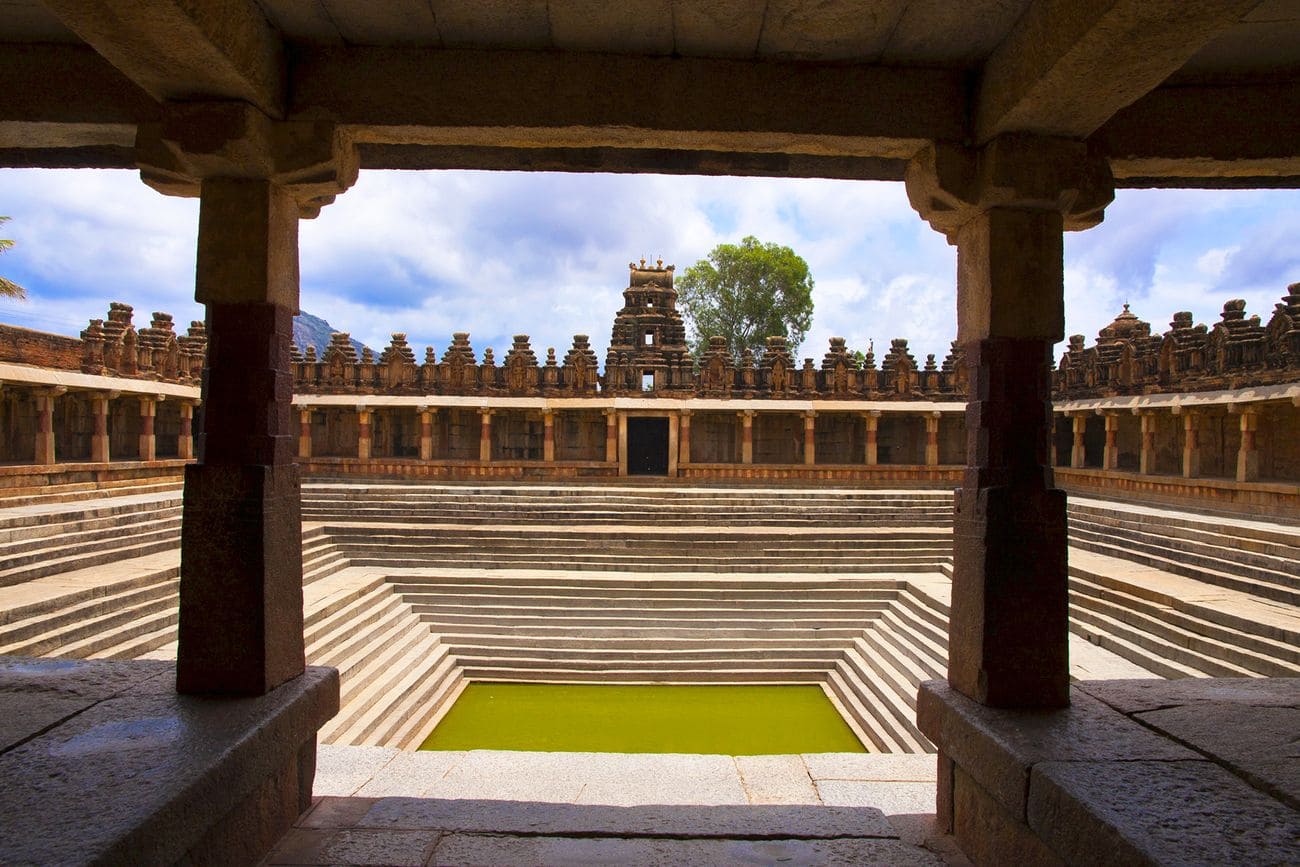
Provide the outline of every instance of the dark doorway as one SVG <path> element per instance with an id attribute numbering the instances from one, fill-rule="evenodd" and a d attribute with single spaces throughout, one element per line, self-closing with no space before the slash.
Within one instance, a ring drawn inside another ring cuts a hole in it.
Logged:
<path id="1" fill-rule="evenodd" d="M 627 418 L 628 475 L 668 475 L 668 454 L 669 420 L 665 418 L 634 418 Z"/>

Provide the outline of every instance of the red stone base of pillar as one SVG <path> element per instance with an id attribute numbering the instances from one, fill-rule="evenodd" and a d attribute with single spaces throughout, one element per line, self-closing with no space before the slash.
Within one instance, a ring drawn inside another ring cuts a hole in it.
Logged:
<path id="1" fill-rule="evenodd" d="M 180 693 L 262 694 L 303 672 L 305 665 L 303 637 L 301 533 L 299 475 L 297 466 L 234 466 L 201 464 L 186 466 L 184 495 L 177 688 Z"/>

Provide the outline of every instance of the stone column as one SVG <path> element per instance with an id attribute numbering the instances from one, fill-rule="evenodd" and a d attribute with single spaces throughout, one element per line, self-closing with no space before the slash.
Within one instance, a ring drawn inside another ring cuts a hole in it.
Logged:
<path id="1" fill-rule="evenodd" d="M 804 412 L 803 461 L 805 465 L 815 465 L 815 411 L 811 411 Z"/>
<path id="2" fill-rule="evenodd" d="M 554 425 L 554 413 L 548 410 L 543 412 L 544 439 L 543 440 L 543 460 L 548 463 L 554 462 L 555 458 Z"/>
<path id="3" fill-rule="evenodd" d="M 1119 450 L 1118 444 L 1119 416 L 1113 412 L 1102 412 L 1105 428 L 1105 445 L 1103 457 L 1103 470 L 1114 470 L 1118 468 Z"/>
<path id="4" fill-rule="evenodd" d="M 194 402 L 187 400 L 179 402 L 179 427 L 177 447 L 177 457 L 183 460 L 192 460 L 195 455 L 194 449 L 193 426 Z"/>
<path id="5" fill-rule="evenodd" d="M 426 406 L 422 406 L 418 408 L 420 420 L 420 461 L 432 461 L 434 451 L 434 427 L 433 422 L 434 412 Z"/>
<path id="6" fill-rule="evenodd" d="M 878 426 L 881 415 L 880 410 L 873 410 L 864 414 L 865 430 L 865 465 L 874 466 L 878 464 Z"/>
<path id="7" fill-rule="evenodd" d="M 95 462 L 106 463 L 110 461 L 110 454 L 108 428 L 109 401 L 118 395 L 112 392 L 94 394 L 90 397 L 93 423 L 91 442 L 91 460 Z"/>
<path id="8" fill-rule="evenodd" d="M 1015 708 L 1055 708 L 1069 704 L 1066 505 L 1064 492 L 1054 488 L 1048 457 L 1052 426 L 1051 377 L 1053 344 L 1063 338 L 1063 229 L 1093 226 L 1114 193 L 1107 163 L 1080 142 L 1027 136 L 999 136 L 977 152 L 953 146 L 930 146 L 913 158 L 905 173 L 911 204 L 958 248 L 958 337 L 968 366 L 967 467 L 954 507 L 954 569 L 951 598 L 948 679 L 954 688 L 984 705 Z"/>
<path id="9" fill-rule="evenodd" d="M 617 424 L 616 454 L 618 459 L 618 475 L 625 478 L 628 474 L 627 419 L 625 415 L 619 414 Z"/>
<path id="10" fill-rule="evenodd" d="M 363 460 L 368 459 L 372 456 L 373 448 L 373 436 L 372 411 L 363 406 L 358 406 L 357 410 L 358 424 L 358 435 L 357 454 L 358 458 Z"/>
<path id="11" fill-rule="evenodd" d="M 137 125 L 135 159 L 144 182 L 166 194 L 200 197 L 195 299 L 206 306 L 207 353 L 202 388 L 202 430 L 196 443 L 199 462 L 186 467 L 182 528 L 177 683 L 178 692 L 261 695 L 304 671 L 302 568 L 299 475 L 295 459 L 290 347 L 299 298 L 298 218 L 311 217 L 356 180 L 359 160 L 347 133 L 324 120 L 278 122 L 244 101 L 163 102 L 157 120 Z"/>
<path id="12" fill-rule="evenodd" d="M 53 419 L 54 403 L 58 395 L 66 391 L 66 388 L 49 388 L 36 390 L 34 396 L 37 419 L 34 449 L 34 463 L 38 465 L 47 465 L 56 463 L 55 437 Z"/>
<path id="13" fill-rule="evenodd" d="M 298 299 L 297 204 L 283 188 L 267 180 L 221 178 L 203 181 L 200 207 L 196 299 L 207 305 L 208 354 L 203 386 L 203 430 L 199 438 L 199 463 L 187 466 L 184 499 L 177 687 L 180 692 L 261 694 L 304 671 L 301 544 L 298 471 L 293 461 L 292 388 L 289 348 Z"/>
<path id="14" fill-rule="evenodd" d="M 1197 411 L 1182 411 L 1184 432 L 1183 447 L 1182 476 L 1186 478 L 1198 477 L 1201 472 L 1201 451 L 1199 433 L 1201 417 Z"/>
<path id="15" fill-rule="evenodd" d="M 312 457 L 312 447 L 311 426 L 313 410 L 307 407 L 299 409 L 298 457 L 308 459 Z"/>
<path id="16" fill-rule="evenodd" d="M 493 410 L 482 406 L 479 410 L 481 418 L 479 449 L 479 459 L 483 464 L 492 461 L 492 419 Z"/>
<path id="17" fill-rule="evenodd" d="M 1086 453 L 1085 440 L 1087 417 L 1084 413 L 1075 413 L 1070 415 L 1072 422 L 1073 442 L 1071 454 L 1071 468 L 1086 468 Z"/>
<path id="18" fill-rule="evenodd" d="M 1155 472 L 1156 464 L 1156 441 L 1157 418 L 1155 412 L 1134 410 L 1139 415 L 1140 423 L 1141 440 L 1139 464 L 1139 472 L 1143 474 L 1151 474 Z"/>
<path id="19" fill-rule="evenodd" d="M 926 466 L 936 466 L 939 462 L 939 443 L 938 439 L 940 415 L 939 411 L 933 411 L 925 417 L 926 439 L 925 460 Z"/>
<path id="20" fill-rule="evenodd" d="M 747 464 L 753 464 L 753 422 L 755 410 L 745 410 L 738 414 L 742 421 L 742 463 Z"/>
<path id="21" fill-rule="evenodd" d="M 617 411 L 611 408 L 602 410 L 606 418 L 606 447 L 605 460 L 609 463 L 619 463 L 619 442 L 618 438 L 619 424 Z"/>
<path id="22" fill-rule="evenodd" d="M 691 446 L 691 421 L 692 411 L 688 409 L 680 410 L 679 417 L 679 455 L 678 462 L 679 466 L 686 466 L 690 464 Z"/>
<path id="23" fill-rule="evenodd" d="M 141 425 L 139 439 L 138 459 L 142 461 L 156 461 L 156 437 L 155 432 L 156 400 L 152 398 L 141 396 L 139 402 Z"/>
<path id="24" fill-rule="evenodd" d="M 1237 460 L 1236 479 L 1240 482 L 1257 481 L 1259 477 L 1259 454 L 1257 446 L 1257 436 L 1259 416 L 1258 411 L 1252 408 L 1242 408 L 1238 410 L 1240 417 L 1240 442 Z"/>
<path id="25" fill-rule="evenodd" d="M 668 419 L 668 444 L 667 455 L 668 459 L 667 474 L 668 478 L 676 478 L 678 471 L 680 441 L 679 418 L 675 415 L 670 415 Z"/>

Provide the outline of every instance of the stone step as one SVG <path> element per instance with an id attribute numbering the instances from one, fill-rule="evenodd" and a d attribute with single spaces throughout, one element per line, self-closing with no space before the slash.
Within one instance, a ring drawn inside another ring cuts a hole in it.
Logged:
<path id="1" fill-rule="evenodd" d="M 676 683 L 721 684 L 742 683 L 763 684 L 818 683 L 824 678 L 824 671 L 804 669 L 715 668 L 703 670 L 651 669 L 608 669 L 597 671 L 582 669 L 545 669 L 517 668 L 486 665 L 482 666 L 463 666 L 462 673 L 467 679 L 498 682 L 596 683 L 608 682 L 629 683 Z"/>
<path id="2" fill-rule="evenodd" d="M 1231 540 L 1229 544 L 1238 544 L 1247 540 L 1275 543 L 1291 547 L 1300 546 L 1300 527 L 1287 526 L 1268 519 L 1257 521 L 1237 517 L 1202 515 L 1152 506 L 1132 504 L 1119 501 L 1108 501 L 1079 497 L 1070 497 L 1070 512 L 1099 517 L 1107 517 L 1124 521 L 1153 524 L 1168 528 L 1173 532 L 1183 529 L 1219 533 Z"/>
<path id="3" fill-rule="evenodd" d="M 124 480 L 112 482 L 92 482 L 42 486 L 39 490 L 29 489 L 23 492 L 8 490 L 3 499 L 6 508 L 45 507 L 67 503 L 83 503 L 129 495 L 173 495 L 179 499 L 184 477 L 178 476 L 156 477 L 147 481 L 133 480 Z"/>
<path id="4" fill-rule="evenodd" d="M 104 533 L 120 535 L 124 531 L 152 521 L 180 519 L 181 510 L 178 504 L 166 508 L 129 510 L 99 517 L 82 517 L 61 521 L 49 520 L 33 525 L 0 529 L 0 551 L 22 551 L 27 546 L 43 546 L 61 537 Z"/>
<path id="5" fill-rule="evenodd" d="M 169 622 L 164 621 L 164 625 L 156 629 L 133 635 L 118 643 L 95 652 L 91 658 L 103 658 L 128 660 L 142 658 L 159 649 L 175 644 L 178 632 L 176 622 Z"/>
<path id="6" fill-rule="evenodd" d="M 524 608 L 553 609 L 563 613 L 581 609 L 604 613 L 623 610 L 643 615 L 657 610 L 676 611 L 685 609 L 739 611 L 780 609 L 791 610 L 837 610 L 845 612 L 878 611 L 892 604 L 893 594 L 865 594 L 861 597 L 831 592 L 793 599 L 789 591 L 730 595 L 666 591 L 662 594 L 612 597 L 578 592 L 548 594 L 522 593 L 512 595 L 465 592 L 457 589 L 446 593 L 426 591 L 402 594 L 402 598 L 423 612 L 444 611 L 461 614 L 468 611 L 509 612 Z"/>
<path id="7" fill-rule="evenodd" d="M 850 652 L 827 677 L 827 684 L 846 705 L 853 708 L 860 727 L 867 731 L 872 741 L 880 751 L 911 753 L 933 751 L 928 742 L 918 731 L 896 696 L 889 695 L 881 688 L 875 677 L 862 667 L 854 652 Z"/>
<path id="8" fill-rule="evenodd" d="M 761 646 L 686 648 L 667 648 L 646 642 L 624 642 L 614 647 L 600 647 L 568 645 L 542 646 L 537 644 L 515 645 L 458 642 L 441 633 L 439 638 L 462 664 L 472 661 L 510 662 L 531 667 L 566 663 L 570 665 L 632 667 L 653 664 L 695 666 L 702 664 L 747 667 L 783 662 L 791 665 L 834 664 L 841 656 L 847 642 L 811 641 L 802 646 L 779 642 Z"/>
<path id="9" fill-rule="evenodd" d="M 1264 538 L 1237 535 L 1236 528 L 1220 525 L 1192 526 L 1159 520 L 1135 519 L 1112 514 L 1078 513 L 1071 511 L 1069 519 L 1070 525 L 1089 528 L 1096 532 L 1103 528 L 1144 538 L 1165 539 L 1173 548 L 1193 550 L 1204 548 L 1211 552 L 1230 551 L 1234 560 L 1275 569 L 1279 563 L 1293 562 L 1300 557 L 1300 532 L 1293 542 L 1279 541 L 1277 536 L 1269 534 Z"/>
<path id="10" fill-rule="evenodd" d="M 553 650 L 574 651 L 588 651 L 597 654 L 613 653 L 625 649 L 675 651 L 706 651 L 720 653 L 790 648 L 805 650 L 827 647 L 845 647 L 852 641 L 854 634 L 849 629 L 825 636 L 819 631 L 781 631 L 788 634 L 770 636 L 716 635 L 714 630 L 701 629 L 694 636 L 674 637 L 630 631 L 619 635 L 577 635 L 562 631 L 550 632 L 511 630 L 507 632 L 484 632 L 474 631 L 438 633 L 440 640 L 451 647 L 475 649 L 501 648 L 511 650 L 536 649 L 539 653 Z"/>
<path id="11" fill-rule="evenodd" d="M 130 535 L 122 538 L 124 544 L 92 553 L 84 553 L 48 559 L 25 566 L 0 570 L 0 588 L 24 583 L 43 577 L 168 551 L 177 551 L 177 539 L 161 539 L 138 544 Z"/>
<path id="12" fill-rule="evenodd" d="M 871 561 L 853 560 L 803 564 L 779 560 L 761 561 L 740 559 L 719 561 L 693 559 L 653 561 L 607 558 L 565 562 L 566 568 L 572 571 L 608 571 L 617 567 L 630 572 L 662 572 L 671 570 L 726 573 L 745 571 L 756 573 L 787 573 L 798 571 L 822 574 L 918 573 L 938 571 L 944 565 L 931 559 L 909 560 L 901 558 L 883 557 Z M 460 567 L 472 565 L 481 568 L 517 569 L 522 568 L 550 569 L 555 565 L 555 558 L 499 557 L 466 558 L 450 564 L 428 559 L 415 559 L 351 556 L 350 562 L 352 566 L 394 569 L 414 569 L 454 565 Z"/>
<path id="13" fill-rule="evenodd" d="M 156 637 L 171 631 L 169 638 L 159 644 L 174 639 L 179 613 L 177 606 L 171 605 L 143 616 L 133 617 L 127 622 L 117 626 L 108 631 L 100 631 L 87 637 L 61 646 L 55 651 L 46 655 L 58 658 L 89 658 L 109 652 L 120 653 L 119 646 L 135 638 L 142 638 L 147 643 Z"/>
<path id="14" fill-rule="evenodd" d="M 802 641 L 807 640 L 851 640 L 864 626 L 860 619 L 839 627 L 818 626 L 793 628 L 763 625 L 743 627 L 730 626 L 725 624 L 685 626 L 665 625 L 662 620 L 651 619 L 643 621 L 628 620 L 633 625 L 619 626 L 582 626 L 580 634 L 593 641 L 648 640 L 660 643 L 672 641 L 721 641 L 748 642 L 758 640 Z M 488 618 L 486 622 L 478 624 L 447 624 L 429 623 L 427 627 L 442 636 L 481 636 L 486 640 L 501 640 L 507 636 L 553 637 L 564 641 L 574 634 L 574 628 L 566 622 L 538 623 L 525 627 Z"/>
<path id="15" fill-rule="evenodd" d="M 846 616 L 835 610 L 825 611 L 793 609 L 750 610 L 742 616 L 733 615 L 723 616 L 724 612 L 691 610 L 658 611 L 639 616 L 635 612 L 598 615 L 579 608 L 570 613 L 551 612 L 545 614 L 523 613 L 489 613 L 470 611 L 462 613 L 422 611 L 419 606 L 411 606 L 423 622 L 436 632 L 482 625 L 509 625 L 516 629 L 548 625 L 563 625 L 573 629 L 588 629 L 599 626 L 628 628 L 632 626 L 667 629 L 686 627 L 699 628 L 709 622 L 716 628 L 750 628 L 815 629 L 863 627 L 870 618 L 858 613 Z"/>
<path id="16" fill-rule="evenodd" d="M 102 618 L 116 618 L 133 611 L 136 606 L 162 601 L 166 604 L 178 605 L 178 580 L 173 575 L 150 583 L 126 582 L 114 592 L 83 598 L 73 598 L 61 607 L 42 611 L 29 617 L 13 621 L 0 627 L 0 654 L 43 655 L 50 648 L 93 631 L 111 626 L 114 621 Z"/>
<path id="17" fill-rule="evenodd" d="M 5 571 L 41 563 L 52 558 L 65 560 L 79 555 L 114 549 L 131 544 L 143 544 L 166 541 L 180 547 L 180 519 L 178 517 L 140 523 L 131 527 L 63 535 L 35 542 L 14 543 L 10 546 L 0 546 L 0 561 L 6 565 Z"/>
<path id="18" fill-rule="evenodd" d="M 413 691 L 427 702 L 435 700 L 437 688 L 444 681 L 437 669 L 448 657 L 448 651 L 429 636 L 387 670 L 375 673 L 363 691 L 350 702 L 346 714 L 342 711 L 321 730 L 322 742 L 357 745 L 378 743 L 381 729 L 394 726 L 393 716 L 401 715 L 405 706 L 408 714 Z M 432 678 L 434 695 L 427 694 Z"/>
<path id="19" fill-rule="evenodd" d="M 1133 656 L 1112 646 L 1108 648 L 1137 664 L 1168 677 L 1174 676 L 1149 665 L 1154 659 L 1166 666 L 1172 665 L 1196 672 L 1196 676 L 1247 677 L 1255 675 L 1249 669 L 1203 653 L 1196 649 L 1179 645 L 1160 636 L 1150 634 L 1122 619 L 1093 608 L 1076 606 L 1072 610 L 1071 621 L 1084 631 L 1078 632 L 1103 647 L 1108 645 L 1094 640 L 1094 636 L 1103 635 L 1125 642 L 1126 648 L 1131 654 L 1133 647 L 1140 650 Z M 1167 633 L 1173 631 L 1166 628 L 1162 631 Z"/>
<path id="20" fill-rule="evenodd" d="M 1090 624 L 1072 617 L 1068 626 L 1072 633 L 1099 647 L 1141 667 L 1159 677 L 1170 679 L 1203 677 L 1207 676 L 1204 672 L 1163 657 L 1143 646 L 1113 633 L 1100 626 Z"/>
<path id="21" fill-rule="evenodd" d="M 906 744 L 895 739 L 888 724 L 879 722 L 883 718 L 888 720 L 888 713 L 871 704 L 870 692 L 864 688 L 860 691 L 851 684 L 842 671 L 843 661 L 829 672 L 821 685 L 829 700 L 849 726 L 861 744 L 873 753 L 893 753 L 906 751 Z"/>
<path id="22" fill-rule="evenodd" d="M 1187 568 L 1195 568 L 1219 574 L 1229 574 L 1263 584 L 1271 584 L 1300 593 L 1300 570 L 1296 565 L 1300 560 L 1290 560 L 1255 554 L 1251 555 L 1227 549 L 1166 538 L 1157 532 L 1135 532 L 1114 528 L 1098 529 L 1071 527 L 1070 538 L 1072 542 L 1082 540 L 1092 542 L 1125 546 L 1128 550 L 1180 563 Z"/>
<path id="23" fill-rule="evenodd" d="M 1144 632 L 1151 637 L 1185 649 L 1241 667 L 1256 675 L 1265 676 L 1300 676 L 1300 648 L 1220 626 L 1174 609 L 1076 579 L 1071 579 L 1071 611 L 1091 611 L 1118 620 Z"/>
<path id="24" fill-rule="evenodd" d="M 1134 550 L 1131 545 L 1110 544 L 1104 541 L 1071 537 L 1070 543 L 1072 547 L 1152 567 L 1161 571 L 1190 578 L 1202 583 L 1238 591 L 1257 597 L 1279 601 L 1291 606 L 1300 607 L 1300 590 L 1294 590 L 1268 582 L 1264 582 L 1234 574 L 1182 562 L 1176 557 L 1161 556 Z"/>

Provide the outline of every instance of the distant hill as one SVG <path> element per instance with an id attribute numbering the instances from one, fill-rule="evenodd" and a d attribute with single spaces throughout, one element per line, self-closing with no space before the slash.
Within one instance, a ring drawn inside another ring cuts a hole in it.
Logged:
<path id="1" fill-rule="evenodd" d="M 341 329 L 334 328 L 328 321 L 304 311 L 295 316 L 293 323 L 293 341 L 301 351 L 305 351 L 307 346 L 315 346 L 318 358 L 323 357 L 325 349 L 329 346 L 331 334 Z M 365 347 L 361 342 L 355 339 L 350 340 L 359 357 Z"/>

